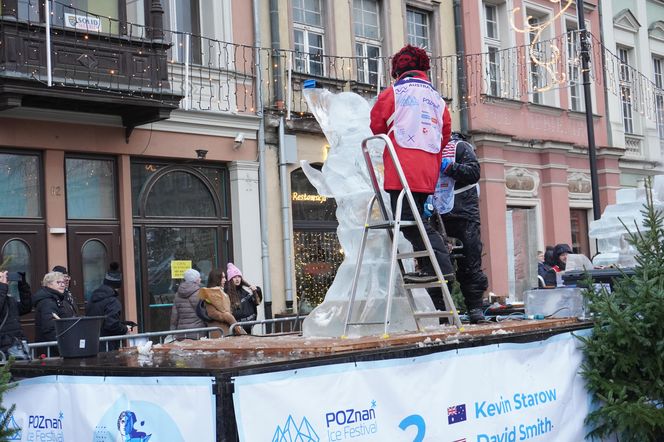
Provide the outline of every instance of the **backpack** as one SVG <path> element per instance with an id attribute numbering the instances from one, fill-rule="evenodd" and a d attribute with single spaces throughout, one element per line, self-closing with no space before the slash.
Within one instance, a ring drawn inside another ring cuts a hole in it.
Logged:
<path id="1" fill-rule="evenodd" d="M 213 321 L 210 317 L 207 312 L 206 305 L 206 301 L 204 300 L 200 300 L 196 305 L 195 310 L 197 317 L 206 323 L 209 323 Z"/>

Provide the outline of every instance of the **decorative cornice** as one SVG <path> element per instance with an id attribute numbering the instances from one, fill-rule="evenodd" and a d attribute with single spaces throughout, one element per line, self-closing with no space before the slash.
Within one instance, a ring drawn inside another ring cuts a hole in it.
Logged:
<path id="1" fill-rule="evenodd" d="M 659 20 L 654 22 L 650 25 L 648 30 L 648 34 L 650 38 L 660 41 L 664 41 L 664 21 Z"/>

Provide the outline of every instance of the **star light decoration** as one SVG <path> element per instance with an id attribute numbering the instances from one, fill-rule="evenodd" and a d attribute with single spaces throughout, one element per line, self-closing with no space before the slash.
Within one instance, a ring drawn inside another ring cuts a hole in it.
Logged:
<path id="1" fill-rule="evenodd" d="M 531 23 L 534 17 L 529 15 L 525 17 L 524 28 L 519 28 L 516 24 L 516 17 L 522 7 L 517 7 L 512 10 L 512 15 L 510 18 L 510 23 L 513 29 L 517 32 L 530 35 L 531 39 L 529 46 L 529 57 L 532 63 L 538 67 L 543 69 L 549 74 L 551 81 L 544 85 L 533 85 L 534 92 L 544 92 L 550 90 L 559 85 L 564 84 L 567 80 L 567 73 L 563 70 L 559 70 L 558 67 L 561 57 L 561 50 L 555 43 L 558 39 L 554 39 L 547 42 L 550 52 L 547 57 L 547 51 L 542 50 L 540 46 L 543 32 L 555 23 L 559 18 L 563 14 L 573 5 L 574 0 L 567 0 L 564 3 L 559 0 L 549 0 L 550 3 L 557 4 L 561 4 L 560 10 L 555 14 L 549 18 L 540 22 Z"/>

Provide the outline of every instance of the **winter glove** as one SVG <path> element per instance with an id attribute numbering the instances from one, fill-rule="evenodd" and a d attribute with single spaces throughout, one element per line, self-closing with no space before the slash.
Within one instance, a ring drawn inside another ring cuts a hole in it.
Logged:
<path id="1" fill-rule="evenodd" d="M 426 200 L 424 204 L 424 208 L 423 213 L 424 218 L 429 218 L 432 216 L 434 208 L 433 205 L 433 196 L 429 195 Z"/>
<path id="2" fill-rule="evenodd" d="M 445 175 L 447 175 L 453 163 L 453 161 L 452 160 L 448 158 L 444 158 L 441 164 L 441 172 Z"/>

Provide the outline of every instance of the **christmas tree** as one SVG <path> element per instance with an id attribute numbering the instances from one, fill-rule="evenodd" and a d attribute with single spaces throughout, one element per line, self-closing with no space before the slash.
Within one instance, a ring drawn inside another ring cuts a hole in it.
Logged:
<path id="1" fill-rule="evenodd" d="M 595 319 L 592 336 L 581 338 L 584 344 L 584 360 L 582 372 L 596 407 L 587 417 L 586 422 L 591 428 L 589 436 L 594 439 L 603 439 L 615 434 L 620 442 L 664 441 L 664 215 L 654 207 L 651 181 L 646 184 L 647 201 L 642 212 L 644 216 L 643 226 L 625 226 L 629 232 L 629 240 L 638 252 L 635 274 L 630 277 L 624 277 L 615 285 L 612 293 L 604 290 L 586 290 L 590 310 Z"/>
<path id="2" fill-rule="evenodd" d="M 12 360 L 11 360 L 0 368 L 0 442 L 4 442 L 12 440 L 12 438 L 19 430 L 15 425 L 13 418 L 13 413 L 15 409 L 15 405 L 13 404 L 8 408 L 7 408 L 3 397 L 5 392 L 17 385 L 11 381 L 11 373 L 10 371 Z"/>

